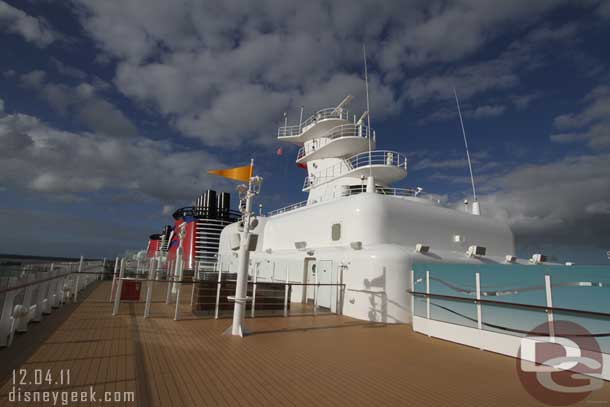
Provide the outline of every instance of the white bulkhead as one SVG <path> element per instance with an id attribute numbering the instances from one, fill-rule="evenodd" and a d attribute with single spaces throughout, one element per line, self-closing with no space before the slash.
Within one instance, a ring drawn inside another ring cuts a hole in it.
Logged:
<path id="1" fill-rule="evenodd" d="M 341 284 L 345 286 L 323 286 L 317 293 L 318 305 L 357 319 L 390 323 L 410 323 L 410 273 L 413 262 L 504 262 L 505 256 L 514 254 L 513 234 L 506 224 L 481 216 L 444 207 L 422 196 L 419 190 L 395 189 L 388 185 L 406 176 L 407 164 L 402 154 L 390 151 L 369 151 L 368 146 L 374 147 L 374 143 L 359 143 L 346 149 L 344 154 L 337 149 L 337 140 L 343 137 L 336 127 L 348 124 L 349 114 L 341 106 L 334 109 L 324 109 L 316 121 L 316 113 L 299 125 L 280 128 L 278 138 L 306 145 L 297 158 L 297 163 L 307 163 L 308 174 L 303 189 L 310 193 L 307 201 L 258 218 L 258 224 L 252 232 L 258 235 L 258 244 L 251 256 L 249 273 L 260 281 L 271 281 L 300 283 Z M 237 260 L 230 243 L 231 236 L 238 232 L 238 224 L 231 224 L 222 231 L 219 252 L 219 267 L 224 271 L 237 272 Z M 312 286 L 293 286 L 291 302 L 311 302 Z M 374 137 L 374 132 L 354 120 L 344 137 Z M 486 247 L 485 257 L 466 254 L 471 245 Z M 324 120 L 333 121 L 332 126 L 325 125 L 324 130 L 313 132 Z M 426 254 L 416 252 L 417 244 L 430 247 Z M 320 147 L 308 151 L 307 142 L 317 142 Z M 315 139 L 304 140 L 303 134 L 317 134 Z M 332 154 L 322 151 L 326 146 L 332 150 Z"/>

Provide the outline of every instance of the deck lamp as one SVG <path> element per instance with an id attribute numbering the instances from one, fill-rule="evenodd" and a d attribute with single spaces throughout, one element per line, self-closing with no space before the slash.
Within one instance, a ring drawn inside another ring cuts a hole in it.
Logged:
<path id="1" fill-rule="evenodd" d="M 418 253 L 425 254 L 429 252 L 430 246 L 419 243 L 415 245 L 415 251 Z"/>
<path id="2" fill-rule="evenodd" d="M 474 257 L 485 256 L 486 254 L 486 247 L 474 245 L 470 246 L 467 251 L 467 255 L 470 257 Z"/>

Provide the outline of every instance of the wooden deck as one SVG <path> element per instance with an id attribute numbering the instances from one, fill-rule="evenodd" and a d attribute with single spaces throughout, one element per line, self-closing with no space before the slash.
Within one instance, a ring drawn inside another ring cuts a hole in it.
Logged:
<path id="1" fill-rule="evenodd" d="M 39 345 L 29 350 L 19 348 L 19 337 L 14 347 L 0 350 L 0 361 L 4 364 L 17 360 L 8 356 L 12 351 L 29 352 L 28 360 L 13 362 L 33 375 L 34 369 L 71 370 L 70 385 L 42 385 L 20 386 L 22 390 L 87 391 L 91 385 L 99 398 L 103 392 L 135 392 L 135 402 L 71 403 L 67 405 L 212 406 L 383 406 L 433 405 L 440 406 L 466 405 L 471 406 L 542 405 L 527 394 L 517 378 L 514 359 L 415 334 L 408 325 L 387 326 L 367 323 L 334 315 L 255 318 L 247 323 L 254 334 L 244 339 L 220 335 L 231 321 L 193 318 L 175 321 L 168 317 L 174 312 L 160 300 L 154 303 L 151 318 L 143 319 L 143 304 L 122 304 L 119 316 L 112 318 L 108 282 L 97 285 L 75 309 L 43 339 Z M 49 405 L 53 403 L 29 403 L 10 402 L 8 398 L 13 385 L 11 376 L 4 376 L 0 385 L 0 406 Z M 610 387 L 607 383 L 603 389 L 595 392 L 580 405 L 609 405 Z M 157 291 L 156 298 L 164 294 Z"/>

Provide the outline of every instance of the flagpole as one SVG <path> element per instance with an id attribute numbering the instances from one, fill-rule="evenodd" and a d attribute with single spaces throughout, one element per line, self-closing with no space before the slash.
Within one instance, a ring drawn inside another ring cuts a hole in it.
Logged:
<path id="1" fill-rule="evenodd" d="M 254 197 L 257 193 L 256 189 L 262 180 L 260 177 L 253 177 L 254 159 L 251 159 L 250 177 L 245 195 L 245 207 L 243 213 L 243 231 L 241 232 L 239 249 L 238 254 L 238 271 L 235 295 L 233 299 L 235 303 L 233 317 L 232 326 L 225 331 L 225 334 L 235 336 L 243 337 L 249 333 L 245 325 L 245 314 L 246 304 L 249 298 L 247 296 L 248 272 L 250 248 L 250 227 L 252 215 L 252 202 Z"/>

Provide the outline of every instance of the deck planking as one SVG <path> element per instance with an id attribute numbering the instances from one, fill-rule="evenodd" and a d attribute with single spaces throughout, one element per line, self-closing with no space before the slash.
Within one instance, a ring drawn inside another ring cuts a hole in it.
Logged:
<path id="1" fill-rule="evenodd" d="M 0 360 L 14 361 L 16 368 L 53 370 L 70 369 L 72 381 L 69 385 L 25 385 L 22 390 L 88 391 L 90 385 L 100 394 L 105 391 L 135 392 L 135 403 L 72 403 L 68 405 L 91 406 L 133 405 L 144 406 L 335 406 L 339 405 L 362 406 L 424 405 L 447 406 L 467 404 L 471 406 L 510 405 L 541 405 L 522 388 L 516 373 L 516 361 L 511 358 L 466 347 L 414 333 L 408 325 L 387 325 L 368 323 L 337 315 L 262 317 L 246 320 L 253 334 L 245 339 L 223 336 L 222 332 L 231 324 L 229 319 L 194 318 L 188 313 L 190 295 L 183 295 L 181 307 L 184 320 L 172 321 L 174 306 L 164 304 L 165 291 L 162 285 L 155 287 L 150 319 L 143 319 L 143 303 L 123 303 L 117 317 L 112 317 L 112 305 L 108 300 L 110 283 L 104 282 L 98 284 L 42 341 L 25 361 L 5 357 L 11 348 L 0 350 Z M 604 388 L 591 394 L 582 404 L 609 404 L 610 386 L 606 382 Z M 11 377 L 5 376 L 0 384 L 0 406 L 29 405 L 10 402 L 7 397 L 12 387 Z M 187 285 L 182 294 L 191 294 Z"/>

